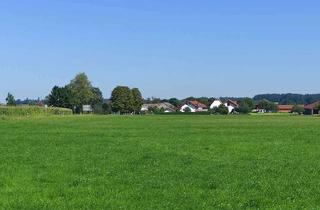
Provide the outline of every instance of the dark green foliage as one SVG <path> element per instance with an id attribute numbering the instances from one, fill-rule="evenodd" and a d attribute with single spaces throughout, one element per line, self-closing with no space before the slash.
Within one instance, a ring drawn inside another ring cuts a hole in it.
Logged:
<path id="1" fill-rule="evenodd" d="M 186 109 L 185 107 L 183 111 L 186 113 L 192 112 L 190 111 L 192 110 L 188 107 L 186 107 Z"/>
<path id="2" fill-rule="evenodd" d="M 165 110 L 162 108 L 159 109 L 158 107 L 154 106 L 150 106 L 148 109 L 148 111 L 149 113 L 158 114 L 164 113 Z"/>
<path id="3" fill-rule="evenodd" d="M 250 98 L 245 98 L 240 101 L 239 107 L 236 108 L 235 111 L 241 114 L 247 114 L 251 112 L 255 107 L 255 105 L 254 101 Z"/>
<path id="4" fill-rule="evenodd" d="M 268 112 L 276 112 L 278 111 L 278 107 L 277 104 L 276 104 L 265 99 L 264 99 L 260 101 L 257 106 L 258 106 L 259 109 L 264 109 Z"/>
<path id="5" fill-rule="evenodd" d="M 71 92 L 68 87 L 62 87 L 54 86 L 47 100 L 48 100 L 48 104 L 49 106 L 67 108 L 72 108 L 71 101 Z"/>
<path id="6" fill-rule="evenodd" d="M 139 89 L 138 88 L 134 88 L 131 90 L 132 92 L 133 101 L 132 106 L 133 104 L 133 109 L 134 113 L 139 113 L 141 112 L 141 108 L 143 104 L 143 98 L 141 93 Z"/>
<path id="7" fill-rule="evenodd" d="M 112 108 L 110 103 L 103 103 L 102 106 L 103 114 L 111 114 L 112 112 Z"/>
<path id="8" fill-rule="evenodd" d="M 10 93 L 9 92 L 6 98 L 7 106 L 16 106 L 16 102 L 14 96 Z"/>
<path id="9" fill-rule="evenodd" d="M 227 115 L 229 113 L 228 108 L 229 107 L 227 107 L 223 104 L 222 103 L 219 107 L 215 107 L 211 112 L 213 114 Z"/>
<path id="10" fill-rule="evenodd" d="M 168 103 L 172 104 L 173 106 L 178 107 L 179 106 L 181 102 L 176 98 L 170 98 L 168 101 Z"/>
<path id="11" fill-rule="evenodd" d="M 304 107 L 298 105 L 294 105 L 294 106 L 292 110 L 293 113 L 303 114 L 304 112 Z"/>
<path id="12" fill-rule="evenodd" d="M 112 107 L 112 111 L 116 113 L 124 114 L 131 113 L 134 111 L 133 106 L 133 97 L 132 92 L 129 87 L 125 86 L 118 86 L 113 90 L 111 95 Z"/>
<path id="13" fill-rule="evenodd" d="M 253 110 L 245 103 L 240 103 L 239 107 L 238 107 L 234 110 L 238 113 L 243 114 L 247 114 L 251 112 Z"/>
<path id="14" fill-rule="evenodd" d="M 67 86 L 61 87 L 55 86 L 52 90 L 50 94 L 47 98 L 47 102 L 49 106 L 69 108 L 72 108 L 75 113 L 81 113 L 83 105 L 91 105 L 93 109 L 94 113 L 102 113 L 103 111 L 102 105 L 103 101 L 103 96 L 101 91 L 98 87 L 93 87 L 86 74 L 83 73 L 76 75 L 76 76 Z"/>
<path id="15" fill-rule="evenodd" d="M 101 105 L 102 107 L 103 99 L 103 95 L 100 89 L 96 87 L 93 87 L 92 90 L 92 97 L 90 101 L 90 104 L 93 106 L 97 105 Z"/>
<path id="16" fill-rule="evenodd" d="M 277 102 L 280 104 L 293 104 L 291 105 L 298 104 L 309 104 L 314 102 L 320 100 L 320 94 L 308 94 L 304 95 L 300 94 L 292 94 L 288 93 L 290 94 L 264 94 L 258 95 L 253 98 L 256 101 L 260 101 L 264 99 L 266 99 L 272 102 Z"/>

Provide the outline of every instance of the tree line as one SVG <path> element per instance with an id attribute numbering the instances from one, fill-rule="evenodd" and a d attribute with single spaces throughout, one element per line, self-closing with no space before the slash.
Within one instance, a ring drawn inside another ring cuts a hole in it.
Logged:
<path id="1" fill-rule="evenodd" d="M 149 98 L 144 100 L 140 91 L 138 88 L 130 88 L 126 86 L 118 86 L 112 91 L 110 99 L 104 99 L 102 92 L 98 87 L 94 87 L 85 73 L 80 73 L 66 85 L 62 87 L 54 86 L 44 101 L 27 99 L 23 101 L 21 100 L 15 100 L 14 96 L 9 92 L 6 99 L 7 105 L 12 106 L 23 104 L 36 105 L 42 105 L 46 104 L 49 106 L 67 108 L 72 109 L 74 113 L 83 113 L 83 105 L 90 105 L 94 113 L 99 114 L 104 114 L 117 113 L 121 114 L 132 113 L 140 113 L 142 104 L 145 103 L 158 103 L 167 102 L 173 105 L 177 109 L 187 101 L 196 100 L 209 107 L 215 98 L 205 97 L 188 97 L 184 99 L 170 98 L 171 99 Z M 320 100 L 320 94 L 309 94 L 305 95 L 297 94 L 261 94 L 252 98 L 246 97 L 222 97 L 219 99 L 223 100 L 230 99 L 238 102 L 239 106 L 234 110 L 239 113 L 250 113 L 254 108 L 264 109 L 268 112 L 276 112 L 278 107 L 277 104 L 291 104 L 295 105 L 300 104 L 308 104 Z M 221 106 L 209 111 L 214 114 L 218 113 L 223 114 L 227 113 L 227 109 L 223 105 Z M 294 110 L 301 112 L 301 106 L 295 106 Z M 156 112 L 161 112 L 161 110 L 156 110 Z"/>
<path id="2" fill-rule="evenodd" d="M 281 105 L 287 105 L 285 104 L 292 105 L 301 104 L 301 105 L 305 104 L 309 104 L 320 100 L 320 94 L 293 94 L 290 93 L 286 94 L 262 94 L 254 96 L 253 98 L 255 101 L 259 101 L 264 99 L 268 100 L 272 102 L 276 102 L 280 104 Z"/>
<path id="3" fill-rule="evenodd" d="M 143 103 L 143 99 L 141 93 L 138 88 L 131 89 L 125 86 L 119 86 L 115 88 L 112 92 L 111 97 L 111 103 L 106 102 L 103 98 L 102 91 L 98 87 L 94 87 L 90 81 L 85 73 L 80 73 L 68 84 L 63 87 L 54 86 L 51 92 L 46 99 L 48 106 L 68 108 L 72 109 L 76 113 L 83 113 L 83 105 L 90 105 L 94 113 L 101 114 L 108 114 L 112 112 L 121 114 L 130 113 L 139 113 Z"/>

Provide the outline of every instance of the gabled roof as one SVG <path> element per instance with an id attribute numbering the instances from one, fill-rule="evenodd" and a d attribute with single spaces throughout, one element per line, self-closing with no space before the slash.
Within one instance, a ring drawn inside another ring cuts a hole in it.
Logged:
<path id="1" fill-rule="evenodd" d="M 238 107 L 238 103 L 237 102 L 230 99 L 228 99 L 227 102 L 228 103 L 236 107 Z"/>
<path id="2" fill-rule="evenodd" d="M 161 103 L 145 104 L 142 105 L 142 109 L 143 108 L 147 109 L 151 107 L 156 107 L 160 109 L 162 108 L 166 110 L 174 111 L 176 110 L 175 106 L 174 106 L 171 104 L 167 102 L 163 102 Z"/>
<path id="3" fill-rule="evenodd" d="M 208 107 L 206 105 L 199 102 L 195 100 L 191 100 L 193 101 L 189 101 L 189 103 L 198 109 L 199 108 L 205 109 Z"/>
<path id="4" fill-rule="evenodd" d="M 311 104 L 305 105 L 305 107 L 303 108 L 310 110 L 316 109 L 316 107 L 320 105 L 320 101 L 316 101 L 318 102 L 315 102 Z"/>

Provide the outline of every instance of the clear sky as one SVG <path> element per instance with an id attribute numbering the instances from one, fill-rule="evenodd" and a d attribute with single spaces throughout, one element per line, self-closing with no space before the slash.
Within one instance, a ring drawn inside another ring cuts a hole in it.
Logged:
<path id="1" fill-rule="evenodd" d="M 222 96 L 251 96 L 261 93 L 320 93 L 320 0 L 314 0 L 160 0 L 30 0 L 26 1 L 16 0 L 0 0 L 0 101 L 4 102 L 6 94 L 11 91 L 17 98 L 30 98 L 45 97 L 54 85 L 66 85 L 78 72 L 86 72 L 90 80 L 103 91 L 105 97 L 109 97 L 112 89 L 118 85 L 126 85 L 141 88 L 144 97 L 151 97 Z"/>

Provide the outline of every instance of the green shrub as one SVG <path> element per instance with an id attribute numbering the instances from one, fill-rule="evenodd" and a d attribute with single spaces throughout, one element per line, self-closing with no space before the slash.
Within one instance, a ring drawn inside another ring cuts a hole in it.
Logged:
<path id="1" fill-rule="evenodd" d="M 29 116 L 56 115 L 71 115 L 73 114 L 71 109 L 61 108 L 52 107 L 44 108 L 46 107 L 32 106 L 20 106 L 14 107 L 4 106 L 0 106 L 0 116 Z"/>

